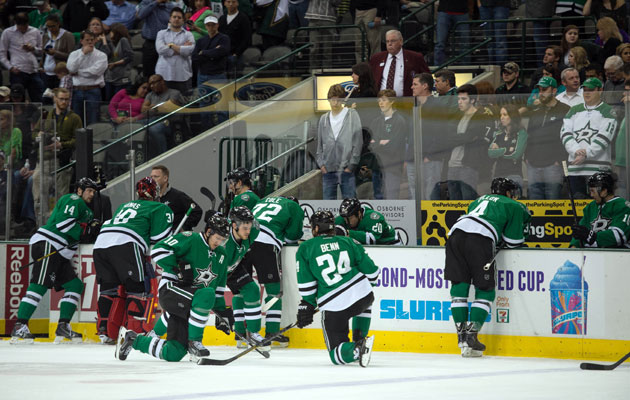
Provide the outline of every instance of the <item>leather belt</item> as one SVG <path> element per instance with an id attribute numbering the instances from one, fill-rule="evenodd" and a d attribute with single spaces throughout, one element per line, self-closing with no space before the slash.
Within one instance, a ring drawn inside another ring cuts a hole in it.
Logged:
<path id="1" fill-rule="evenodd" d="M 75 86 L 74 85 L 73 90 L 87 90 L 100 89 L 100 86 L 98 85 L 89 85 L 85 86 Z"/>

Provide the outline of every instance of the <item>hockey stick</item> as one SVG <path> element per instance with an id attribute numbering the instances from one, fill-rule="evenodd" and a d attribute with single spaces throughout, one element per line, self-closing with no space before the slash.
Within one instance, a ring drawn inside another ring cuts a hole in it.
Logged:
<path id="1" fill-rule="evenodd" d="M 173 234 L 177 234 L 182 228 L 184 224 L 189 217 L 195 207 L 195 205 L 196 204 L 192 203 L 191 204 L 185 215 L 182 219 L 177 227 L 177 228 L 173 233 Z"/>
<path id="2" fill-rule="evenodd" d="M 257 349 L 260 346 L 253 346 L 230 358 L 221 360 L 216 359 L 204 358 L 200 358 L 197 363 L 200 365 L 226 365 L 242 357 L 252 351 Z M 296 326 L 297 326 L 297 321 L 284 328 L 279 331 L 268 339 L 270 341 Z"/>
<path id="3" fill-rule="evenodd" d="M 247 343 L 252 347 L 260 354 L 265 358 L 269 358 L 270 356 L 269 352 L 264 350 L 259 349 L 256 345 L 253 344 L 245 337 L 236 331 L 232 330 L 237 338 Z M 227 320 L 215 312 L 215 318 L 219 318 L 223 323 L 227 323 L 228 327 L 230 325 L 228 320 Z"/>
<path id="4" fill-rule="evenodd" d="M 261 312 L 265 313 L 266 312 L 281 298 L 283 294 L 281 290 L 280 293 L 279 293 L 262 306 Z"/>
<path id="5" fill-rule="evenodd" d="M 18 268 L 18 270 L 21 270 L 30 266 L 51 256 L 60 252 L 65 249 L 73 246 L 79 244 L 79 242 L 69 244 L 61 248 L 39 258 L 27 264 L 23 265 Z"/>
<path id="6" fill-rule="evenodd" d="M 628 353 L 619 360 L 616 362 L 610 365 L 605 365 L 585 362 L 580 364 L 580 368 L 583 370 L 613 370 L 623 363 L 623 362 L 629 358 L 630 358 L 630 353 Z"/>
<path id="7" fill-rule="evenodd" d="M 214 210 L 215 210 L 216 203 L 216 199 L 214 195 L 209 189 L 205 187 L 201 187 L 200 190 L 201 194 L 202 194 L 207 197 L 208 197 L 211 203 L 211 209 Z"/>
<path id="8" fill-rule="evenodd" d="M 503 248 L 503 246 L 500 246 L 497 250 L 492 259 L 487 263 L 483 266 L 483 270 L 486 271 L 488 271 L 495 260 L 499 253 Z"/>
<path id="9" fill-rule="evenodd" d="M 571 205 L 574 218 L 574 222 L 576 225 L 580 223 L 579 222 L 577 216 L 576 208 L 570 182 L 568 172 L 567 162 L 566 161 L 562 161 L 562 165 L 566 181 Z"/>

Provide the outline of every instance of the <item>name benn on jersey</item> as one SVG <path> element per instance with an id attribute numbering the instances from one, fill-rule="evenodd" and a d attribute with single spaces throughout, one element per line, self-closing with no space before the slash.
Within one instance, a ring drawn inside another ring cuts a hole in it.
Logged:
<path id="1" fill-rule="evenodd" d="M 330 243 L 326 243 L 320 244 L 321 251 L 323 252 L 327 252 L 331 251 L 340 250 L 339 243 L 337 242 L 334 242 Z"/>

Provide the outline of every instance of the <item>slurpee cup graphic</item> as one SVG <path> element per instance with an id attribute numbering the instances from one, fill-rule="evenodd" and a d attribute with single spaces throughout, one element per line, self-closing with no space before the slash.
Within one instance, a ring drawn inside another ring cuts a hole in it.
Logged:
<path id="1" fill-rule="evenodd" d="M 552 325 L 552 333 L 557 334 L 586 334 L 587 326 L 587 304 L 588 284 L 584 280 L 584 299 L 582 299 L 581 272 L 579 267 L 575 264 L 567 260 L 557 271 L 550 284 L 551 315 Z"/>

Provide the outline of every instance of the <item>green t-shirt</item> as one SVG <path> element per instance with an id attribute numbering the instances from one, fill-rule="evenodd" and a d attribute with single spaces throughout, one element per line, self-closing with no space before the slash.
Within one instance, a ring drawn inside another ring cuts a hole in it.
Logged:
<path id="1" fill-rule="evenodd" d="M 15 127 L 11 132 L 10 136 L 2 131 L 0 138 L 2 142 L 2 149 L 4 152 L 6 157 L 9 157 L 13 148 L 17 149 L 16 150 L 16 159 L 22 159 L 22 133 L 19 128 Z"/>

